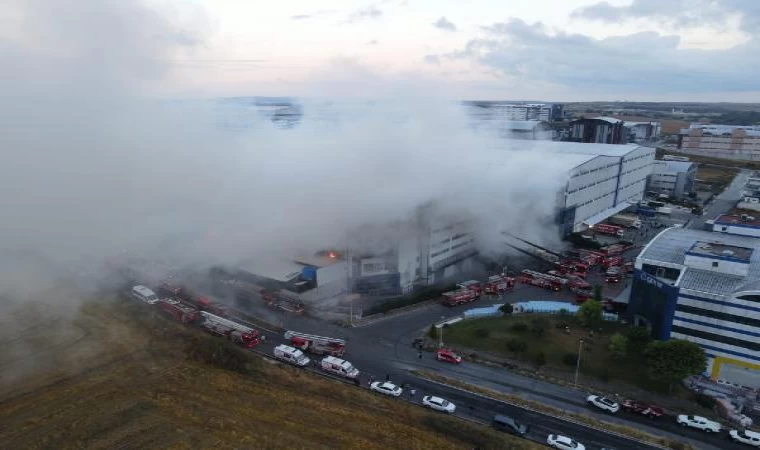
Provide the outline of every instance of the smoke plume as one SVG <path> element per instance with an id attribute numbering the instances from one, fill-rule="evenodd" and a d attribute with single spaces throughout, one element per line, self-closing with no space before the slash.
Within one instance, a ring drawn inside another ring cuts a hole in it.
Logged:
<path id="1" fill-rule="evenodd" d="M 194 23 L 182 23 L 139 2 L 112 0 L 20 0 L 10 3 L 0 28 L 0 204 L 3 218 L 0 222 L 0 267 L 17 267 L 3 278 L 2 290 L 14 293 L 50 282 L 56 270 L 97 272 L 110 257 L 126 252 L 146 259 L 168 261 L 175 265 L 198 266 L 289 256 L 341 244 L 348 231 L 364 225 L 392 224 L 412 218 L 417 205 L 434 200 L 442 214 L 477 220 L 483 251 L 501 251 L 497 230 L 505 228 L 529 238 L 543 239 L 554 231 L 540 232 L 535 224 L 551 216 L 566 167 L 552 155 L 525 148 L 525 142 L 507 144 L 490 135 L 472 133 L 459 106 L 426 96 L 389 99 L 329 108 L 339 117 L 337 123 L 325 123 L 323 102 L 304 103 L 304 121 L 292 129 L 280 129 L 255 116 L 244 130 L 234 132 L 217 124 L 224 109 L 216 101 L 167 101 L 160 88 L 170 82 L 171 61 L 202 44 L 205 31 Z M 18 272 L 37 261 L 45 268 Z"/>

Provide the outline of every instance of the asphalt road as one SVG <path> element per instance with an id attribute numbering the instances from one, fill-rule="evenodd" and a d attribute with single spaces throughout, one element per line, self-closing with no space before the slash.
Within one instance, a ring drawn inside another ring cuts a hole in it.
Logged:
<path id="1" fill-rule="evenodd" d="M 752 172 L 747 169 L 741 169 L 735 178 L 723 192 L 716 196 L 712 202 L 704 211 L 703 216 L 695 216 L 689 224 L 689 228 L 698 229 L 702 229 L 705 221 L 714 218 L 719 215 L 727 212 L 734 207 L 736 203 L 741 197 L 742 191 L 746 183 Z"/>

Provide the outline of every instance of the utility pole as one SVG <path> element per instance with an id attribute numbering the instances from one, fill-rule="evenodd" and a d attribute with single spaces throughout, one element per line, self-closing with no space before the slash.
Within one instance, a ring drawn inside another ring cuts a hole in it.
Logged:
<path id="1" fill-rule="evenodd" d="M 574 387 L 577 387 L 578 382 L 579 370 L 581 358 L 581 354 L 582 348 L 584 341 L 583 339 L 579 339 L 579 348 L 576 365 L 574 381 Z"/>
<path id="2" fill-rule="evenodd" d="M 443 331 L 444 327 L 442 324 L 439 329 L 439 348 L 443 348 Z M 444 315 L 440 318 L 445 319 Z"/>

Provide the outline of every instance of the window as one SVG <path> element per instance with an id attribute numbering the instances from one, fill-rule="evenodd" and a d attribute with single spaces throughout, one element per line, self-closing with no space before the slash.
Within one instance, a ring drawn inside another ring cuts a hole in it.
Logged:
<path id="1" fill-rule="evenodd" d="M 715 268 L 719 266 L 719 263 L 717 261 L 713 261 L 712 263 L 712 267 Z"/>
<path id="2" fill-rule="evenodd" d="M 752 326 L 760 328 L 760 319 L 754 319 L 749 317 L 714 311 L 687 305 L 679 305 L 676 306 L 676 311 L 683 312 L 699 316 L 721 320 L 723 321 Z M 725 325 L 730 326 L 730 323 Z"/>
<path id="3" fill-rule="evenodd" d="M 735 297 L 737 298 L 737 299 L 750 301 L 755 302 L 760 302 L 760 295 L 743 295 Z"/>

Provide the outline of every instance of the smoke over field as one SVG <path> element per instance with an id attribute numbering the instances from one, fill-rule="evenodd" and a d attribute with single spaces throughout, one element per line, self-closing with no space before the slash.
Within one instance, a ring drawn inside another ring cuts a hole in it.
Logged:
<path id="1" fill-rule="evenodd" d="M 346 122 L 326 129 L 305 103 L 303 123 L 293 129 L 281 130 L 264 121 L 235 134 L 217 125 L 219 109 L 215 101 L 168 101 L 159 89 L 172 81 L 172 61 L 187 56 L 203 44 L 206 21 L 193 14 L 164 15 L 137 2 L 90 0 L 12 0 L 0 28 L 0 151 L 0 205 L 4 217 L 0 223 L 0 267 L 7 268 L 0 291 L 15 295 L 57 279 L 56 270 L 97 272 L 105 260 L 121 252 L 180 265 L 210 265 L 313 250 L 339 243 L 349 229 L 369 223 L 374 225 L 411 218 L 418 204 L 434 200 L 443 213 L 478 219 L 485 251 L 497 247 L 493 232 L 505 226 L 528 237 L 541 238 L 534 221 L 550 216 L 565 167 L 543 153 L 513 151 L 489 136 L 473 135 L 456 105 L 424 95 L 386 99 L 349 110 L 334 107 Z M 179 23 L 175 17 L 194 17 L 189 23 Z"/>

